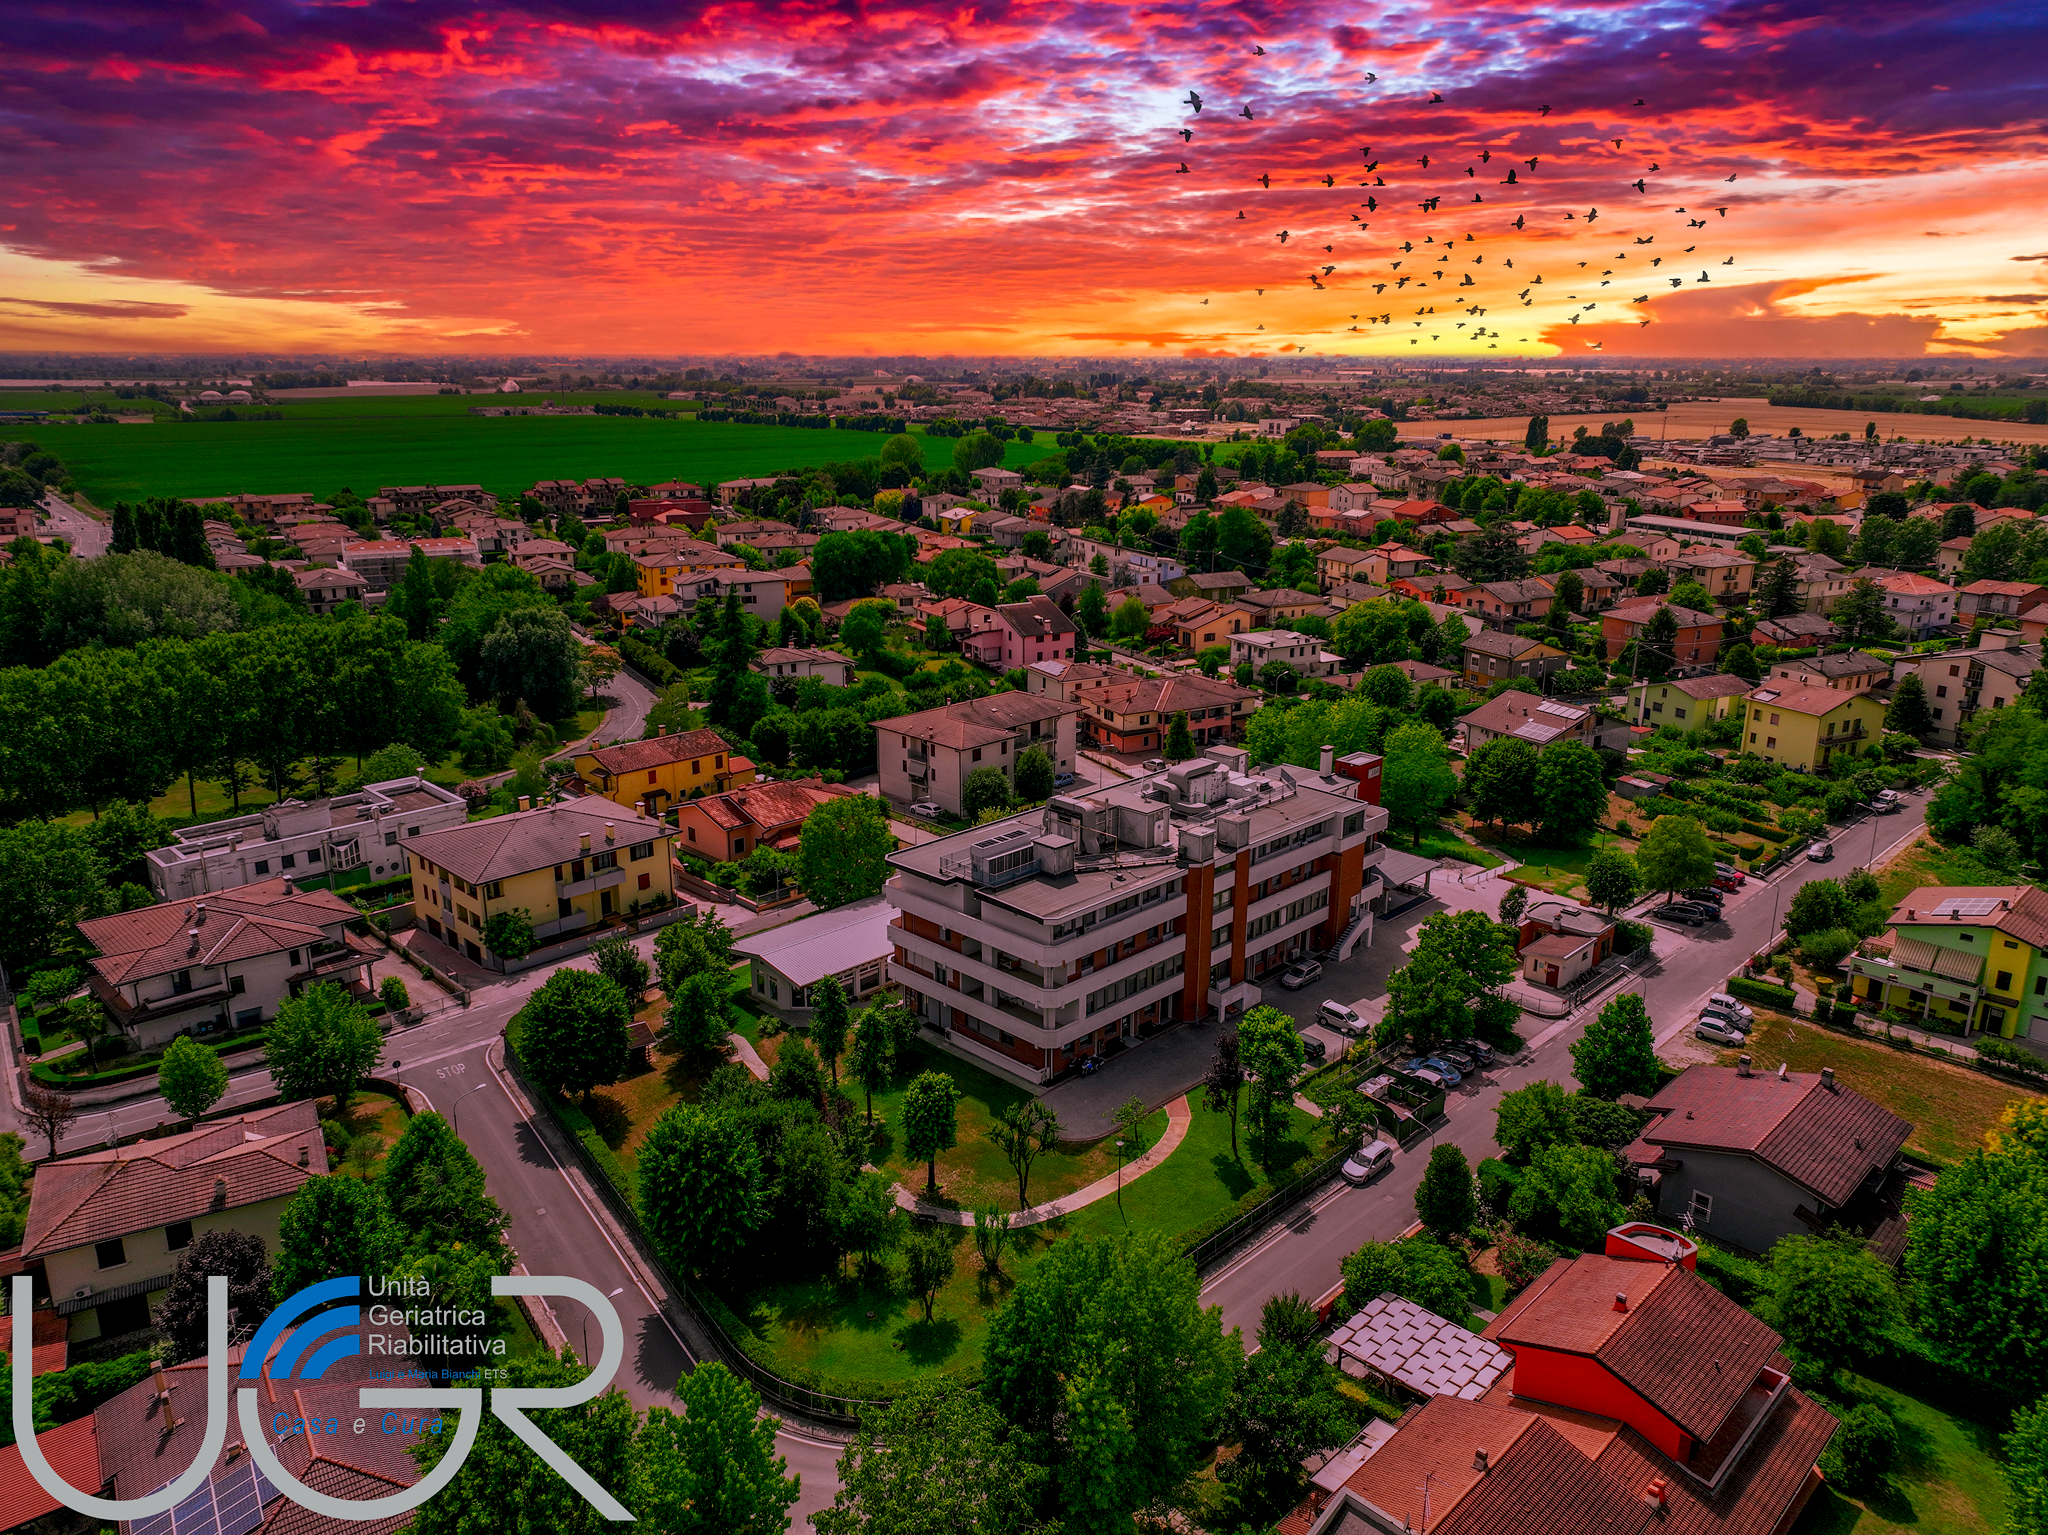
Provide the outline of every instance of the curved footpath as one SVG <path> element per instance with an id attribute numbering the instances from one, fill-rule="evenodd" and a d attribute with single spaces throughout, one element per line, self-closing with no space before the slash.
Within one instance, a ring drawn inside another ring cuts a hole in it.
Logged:
<path id="1" fill-rule="evenodd" d="M 1119 1189 L 1119 1175 L 1112 1174 L 1051 1202 L 1012 1214 L 1010 1221 L 1012 1228 L 1038 1224 L 1066 1215 L 1098 1201 L 1113 1197 Z M 1159 1142 L 1121 1170 L 1121 1181 L 1129 1181 L 1159 1166 L 1181 1144 L 1192 1122 L 1192 1112 L 1185 1094 L 1165 1105 L 1169 1123 Z M 894 1185 L 896 1205 L 910 1213 L 942 1223 L 964 1226 L 974 1225 L 974 1213 L 928 1204 L 902 1185 Z"/>

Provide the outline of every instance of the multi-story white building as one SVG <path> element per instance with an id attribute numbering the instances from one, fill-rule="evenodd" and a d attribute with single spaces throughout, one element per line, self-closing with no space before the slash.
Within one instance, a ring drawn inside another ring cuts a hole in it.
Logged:
<path id="1" fill-rule="evenodd" d="M 373 783 L 356 792 L 310 802 L 287 800 L 251 814 L 175 831 L 171 845 L 145 853 L 151 888 L 159 900 L 170 900 L 224 890 L 281 875 L 300 882 L 365 866 L 373 879 L 394 879 L 410 873 L 404 849 L 408 838 L 465 824 L 468 810 L 461 797 L 420 777 Z"/>
<path id="2" fill-rule="evenodd" d="M 1242 749 L 1213 746 L 1202 756 L 1147 776 L 1092 791 L 1056 796 L 1042 808 L 897 852 L 884 894 L 897 909 L 889 974 L 922 1020 L 958 1052 L 1031 1082 L 1046 1083 L 1088 1057 L 1177 1019 L 1236 1016 L 1261 999 L 1259 978 L 1305 954 L 1333 948 L 1346 955 L 1370 925 L 1369 901 L 1385 889 L 1378 871 L 1387 812 L 1354 798 L 1350 781 L 1327 775 L 1328 788 L 1304 786 L 1285 776 L 1251 776 Z"/>
<path id="3" fill-rule="evenodd" d="M 1292 631 L 1261 630 L 1229 636 L 1231 666 L 1250 661 L 1256 673 L 1272 662 L 1285 662 L 1302 678 L 1326 678 L 1341 670 L 1342 658 L 1324 650 L 1317 637 Z"/>

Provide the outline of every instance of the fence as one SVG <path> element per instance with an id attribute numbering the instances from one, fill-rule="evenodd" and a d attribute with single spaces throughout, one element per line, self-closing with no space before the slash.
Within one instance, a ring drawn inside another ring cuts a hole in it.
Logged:
<path id="1" fill-rule="evenodd" d="M 1275 1187 L 1267 1198 L 1217 1231 L 1192 1243 L 1184 1251 L 1200 1270 L 1218 1262 L 1254 1235 L 1271 1225 L 1277 1216 L 1292 1208 L 1337 1174 L 1350 1152 L 1346 1150 L 1334 1153 L 1287 1183 Z"/>
<path id="2" fill-rule="evenodd" d="M 724 1364 L 751 1382 L 767 1404 L 843 1427 L 856 1426 L 861 1408 L 887 1405 L 883 1401 L 837 1396 L 788 1380 L 755 1361 L 731 1335 L 691 1286 L 674 1274 L 650 1248 L 635 1212 L 580 1139 L 564 1125 L 554 1111 L 554 1094 L 537 1087 L 526 1075 L 508 1038 L 504 1050 L 505 1064 L 530 1099 L 542 1105 L 585 1176 L 607 1204 L 614 1219 L 633 1241 L 639 1259 L 710 1340 Z"/>

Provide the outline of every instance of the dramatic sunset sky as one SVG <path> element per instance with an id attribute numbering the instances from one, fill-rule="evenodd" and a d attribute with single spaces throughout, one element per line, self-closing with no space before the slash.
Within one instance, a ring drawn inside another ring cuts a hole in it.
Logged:
<path id="1" fill-rule="evenodd" d="M 15 0 L 0 55 L 0 350 L 1082 354 L 1483 353 L 1606 355 L 2048 357 L 2048 100 L 2040 83 L 2048 26 L 2043 0 L 1566 3 L 1424 0 L 1389 8 L 1245 3 L 1115 4 L 1068 0 L 632 4 L 539 0 L 477 8 L 451 1 Z M 1458 247 L 1441 279 L 1426 261 L 1447 239 Z"/>

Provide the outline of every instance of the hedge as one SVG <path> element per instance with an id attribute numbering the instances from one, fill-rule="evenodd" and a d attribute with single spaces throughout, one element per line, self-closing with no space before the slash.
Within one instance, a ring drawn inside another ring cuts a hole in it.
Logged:
<path id="1" fill-rule="evenodd" d="M 1701 1277 L 1713 1280 L 1730 1299 L 1747 1308 L 1772 1293 L 1773 1283 L 1767 1265 L 1759 1261 L 1741 1257 L 1706 1240 L 1696 1239 L 1698 1243 L 1697 1271 Z"/>
<path id="2" fill-rule="evenodd" d="M 80 1417 L 143 1380 L 149 1374 L 154 1356 L 145 1350 L 106 1360 L 81 1363 L 36 1378 L 33 1385 L 34 1425 L 39 1434 Z M 12 1369 L 0 1373 L 0 1447 L 17 1443 L 12 1410 Z"/>
<path id="3" fill-rule="evenodd" d="M 2036 1079 L 2048 1078 L 2048 1063 L 2024 1049 L 1996 1036 L 1978 1038 L 1975 1047 L 1980 1057 L 2023 1076 Z"/>
<path id="4" fill-rule="evenodd" d="M 617 640 L 616 647 L 623 659 L 645 675 L 651 684 L 664 690 L 683 677 L 684 673 L 651 647 L 629 634 L 624 634 Z"/>
<path id="5" fill-rule="evenodd" d="M 1793 1010 L 1795 995 L 1791 988 L 1744 977 L 1736 977 L 1729 980 L 1726 988 L 1729 993 L 1741 1000 L 1787 1011 Z"/>
<path id="6" fill-rule="evenodd" d="M 1745 820 L 1740 823 L 1741 830 L 1775 844 L 1781 844 L 1788 840 L 1789 834 L 1775 827 Z"/>
<path id="7" fill-rule="evenodd" d="M 632 1175 L 595 1128 L 594 1124 L 582 1110 L 565 1098 L 556 1095 L 550 1106 L 565 1129 L 575 1135 L 630 1208 L 637 1210 L 637 1198 Z"/>

